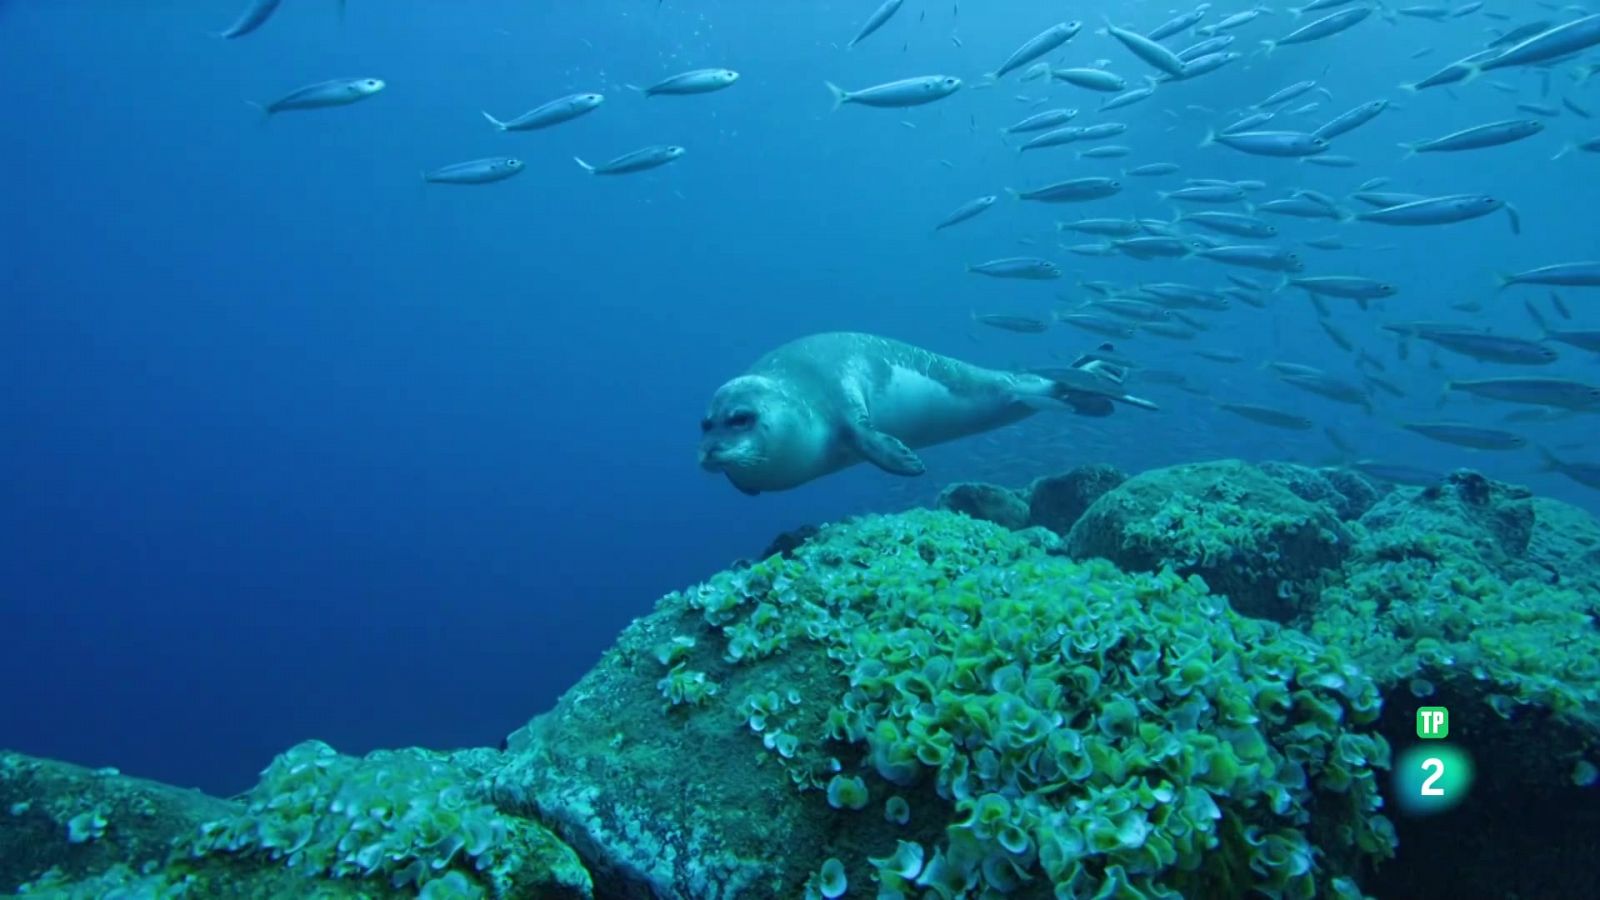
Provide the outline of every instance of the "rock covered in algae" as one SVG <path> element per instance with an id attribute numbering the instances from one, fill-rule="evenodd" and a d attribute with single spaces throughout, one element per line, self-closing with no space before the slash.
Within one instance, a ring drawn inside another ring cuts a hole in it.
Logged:
<path id="1" fill-rule="evenodd" d="M 1319 588 L 1341 564 L 1351 544 L 1348 532 L 1328 508 L 1306 501 L 1252 465 L 1234 459 L 1151 470 L 1134 476 L 1093 503 L 1068 535 L 1068 551 L 1076 558 L 1105 557 L 1126 571 L 1156 571 L 1166 566 L 1183 575 L 1200 575 L 1212 591 L 1226 595 L 1237 612 L 1284 622 L 1313 604 Z"/>
<path id="2" fill-rule="evenodd" d="M 1276 480 L 1301 499 L 1327 507 L 1341 521 L 1357 520 L 1368 511 L 1386 491 L 1355 471 L 1339 468 L 1313 468 L 1288 462 L 1262 462 L 1257 467 L 1266 475 Z"/>
<path id="3" fill-rule="evenodd" d="M 1043 477 L 1035 480 L 1028 488 L 1029 524 L 1047 529 L 1065 537 L 1084 512 L 1100 497 L 1125 481 L 1128 476 L 1117 467 L 1102 464 L 1080 466 L 1059 475 Z"/>
<path id="4" fill-rule="evenodd" d="M 1012 530 L 1019 530 L 1029 526 L 1029 503 L 1025 497 L 1009 489 L 991 484 L 975 482 L 961 482 L 949 485 L 942 490 L 935 503 L 936 508 L 964 514 L 972 518 L 990 522 Z"/>
<path id="5" fill-rule="evenodd" d="M 1388 764 L 1388 745 L 1370 729 L 1380 707 L 1374 686 L 1336 650 L 1270 622 L 1241 617 L 1199 583 L 1173 574 L 1124 574 L 1103 561 L 1076 562 L 1048 553 L 1041 529 L 1017 533 L 945 512 L 918 511 L 830 526 L 788 558 L 774 557 L 664 598 L 548 713 L 512 735 L 494 793 L 502 807 L 542 819 L 575 848 L 609 897 L 976 897 L 995 890 L 1017 896 L 1242 896 L 1254 889 L 1283 897 L 1359 896 L 1354 878 L 1392 850 L 1392 827 L 1380 814 L 1377 773 Z"/>
<path id="6" fill-rule="evenodd" d="M 375 752 L 363 758 L 343 757 L 321 742 L 307 741 L 281 754 L 263 773 L 260 782 L 238 802 L 173 797 L 170 788 L 144 792 L 155 812 L 96 800 L 98 835 L 78 841 L 71 821 L 66 834 L 40 846 L 21 894 L 55 898 L 164 897 L 421 897 L 433 900 L 526 896 L 565 900 L 592 896 L 592 883 L 575 854 L 550 832 L 533 822 L 504 814 L 485 800 L 485 775 L 500 762 L 498 752 L 483 750 L 449 754 L 413 749 Z M 57 787 L 34 780 L 28 786 L 32 801 L 53 809 L 68 798 L 53 796 Z M 78 858 L 65 844 L 105 842 L 110 851 L 91 861 Z"/>

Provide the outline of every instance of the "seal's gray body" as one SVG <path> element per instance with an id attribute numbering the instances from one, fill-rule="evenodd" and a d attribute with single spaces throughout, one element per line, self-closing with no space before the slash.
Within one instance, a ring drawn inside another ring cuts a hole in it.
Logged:
<path id="1" fill-rule="evenodd" d="M 1112 398 L 1144 404 L 1113 389 L 1119 381 L 1088 369 L 1084 377 L 1093 384 L 1069 384 L 1035 374 L 986 369 L 891 339 L 856 333 L 825 333 L 802 338 L 771 351 L 717 392 L 702 423 L 701 463 L 706 469 L 723 472 L 745 493 L 788 489 L 866 460 L 893 474 L 918 475 L 925 470 L 914 450 L 997 428 L 1023 419 L 1042 408 L 1073 408 L 1084 414 L 1106 415 Z"/>

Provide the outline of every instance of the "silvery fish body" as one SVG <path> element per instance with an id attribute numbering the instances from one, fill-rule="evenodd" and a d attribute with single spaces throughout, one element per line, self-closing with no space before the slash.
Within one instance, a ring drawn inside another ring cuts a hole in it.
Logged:
<path id="1" fill-rule="evenodd" d="M 1036 280 L 1053 280 L 1061 277 L 1061 270 L 1055 263 L 1041 258 L 1029 257 L 1017 257 L 993 260 L 968 266 L 968 272 L 986 275 L 991 277 Z"/>
<path id="2" fill-rule="evenodd" d="M 1045 111 L 1029 116 L 1006 128 L 1005 132 L 1009 134 L 1024 133 L 1049 129 L 1063 125 L 1075 118 L 1079 114 L 1077 109 L 1058 108 Z"/>
<path id="3" fill-rule="evenodd" d="M 854 47 L 884 25 L 902 6 L 904 0 L 885 0 L 885 2 L 876 9 L 854 38 L 849 41 L 846 47 Z"/>
<path id="4" fill-rule="evenodd" d="M 660 95 L 685 95 L 707 93 L 728 88 L 740 78 L 739 73 L 730 69 L 720 68 L 706 68 L 681 73 L 644 88 L 634 88 L 648 97 Z"/>
<path id="5" fill-rule="evenodd" d="M 672 145 L 651 145 L 615 158 L 604 163 L 593 165 L 576 156 L 573 160 L 589 173 L 595 175 L 618 175 L 639 172 L 665 165 L 682 157 L 686 151 L 684 147 Z"/>
<path id="6" fill-rule="evenodd" d="M 604 96 L 597 93 L 586 93 L 566 96 L 549 102 L 512 119 L 501 121 L 485 111 L 481 114 L 501 131 L 527 131 L 541 129 L 569 121 L 592 111 L 603 103 Z"/>
<path id="7" fill-rule="evenodd" d="M 1358 214 L 1356 219 L 1382 224 L 1405 226 L 1418 226 L 1447 224 L 1469 220 L 1490 214 L 1504 207 L 1504 202 L 1486 195 L 1462 194 L 1431 198 L 1386 207 Z"/>
<path id="8" fill-rule="evenodd" d="M 1569 22 L 1528 38 L 1510 47 L 1498 55 L 1476 66 L 1478 72 L 1510 67 L 1532 65 L 1556 59 L 1585 50 L 1600 43 L 1600 13 Z"/>
<path id="9" fill-rule="evenodd" d="M 1015 51 L 994 73 L 994 77 L 998 78 L 1037 59 L 1061 46 L 1077 34 L 1082 28 L 1081 22 L 1071 21 L 1056 24 L 1030 39 Z"/>
<path id="10" fill-rule="evenodd" d="M 949 96 L 962 86 L 961 79 L 952 76 L 930 75 L 899 80 L 854 91 L 845 90 L 831 83 L 825 83 L 835 98 L 834 108 L 850 103 L 883 108 L 901 108 L 926 104 Z"/>
<path id="11" fill-rule="evenodd" d="M 1521 140 L 1538 134 L 1544 130 L 1544 124 L 1536 119 L 1499 121 L 1469 128 L 1435 139 L 1403 144 L 1409 153 L 1436 152 L 1448 152 L 1497 146 Z"/>
<path id="12" fill-rule="evenodd" d="M 1059 182 L 1037 189 L 1021 192 L 1014 192 L 1019 199 L 1043 202 L 1075 202 L 1091 200 L 1112 196 L 1121 190 L 1121 183 L 1105 177 L 1087 177 Z"/>
<path id="13" fill-rule="evenodd" d="M 1281 248 L 1262 245 L 1237 245 L 1204 249 L 1198 252 L 1199 256 L 1222 263 L 1270 271 L 1287 272 L 1300 272 L 1304 267 L 1302 259 L 1294 252 Z"/>
<path id="14" fill-rule="evenodd" d="M 1372 14 L 1372 8 L 1363 6 L 1339 11 L 1310 23 L 1275 41 L 1269 40 L 1261 42 L 1269 52 L 1279 46 L 1311 42 L 1332 36 L 1355 26 Z"/>
<path id="15" fill-rule="evenodd" d="M 1370 121 L 1387 109 L 1389 101 L 1382 99 L 1362 104 L 1338 116 L 1312 132 L 1313 136 L 1326 140 L 1330 140 L 1353 130 Z"/>
<path id="16" fill-rule="evenodd" d="M 986 195 L 967 202 L 960 206 L 937 224 L 934 230 L 940 230 L 973 218 L 988 209 L 997 201 L 997 197 L 993 195 Z"/>
<path id="17" fill-rule="evenodd" d="M 1329 145 L 1327 141 L 1308 133 L 1283 131 L 1258 131 L 1254 132 L 1229 132 L 1211 135 L 1206 143 L 1218 143 L 1236 150 L 1254 155 L 1291 158 L 1309 156 L 1325 152 Z"/>
<path id="18" fill-rule="evenodd" d="M 482 184 L 495 182 L 507 179 L 519 173 L 525 168 L 525 164 L 519 159 L 511 157 L 489 157 L 445 166 L 423 174 L 423 179 L 430 183 L 455 184 Z"/>
<path id="19" fill-rule="evenodd" d="M 250 5 L 228 29 L 220 33 L 220 38 L 233 39 L 247 35 L 259 28 L 272 16 L 280 4 L 282 0 L 252 0 Z"/>
<path id="20" fill-rule="evenodd" d="M 374 78 L 358 78 L 354 79 L 336 79 L 302 87 L 266 105 L 255 104 L 269 115 L 283 111 L 327 108 L 352 104 L 375 95 L 384 89 L 385 81 Z"/>

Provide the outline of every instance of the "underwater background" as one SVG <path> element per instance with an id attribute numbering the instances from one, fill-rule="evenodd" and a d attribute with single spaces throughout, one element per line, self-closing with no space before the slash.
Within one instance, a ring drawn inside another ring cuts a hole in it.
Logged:
<path id="1" fill-rule="evenodd" d="M 1256 56 L 1256 42 L 1293 28 L 1283 13 L 1240 29 L 1245 59 L 1113 114 L 1093 113 L 1101 96 L 1049 81 L 977 86 L 1026 36 L 1067 15 L 1087 25 L 1051 62 L 1144 72 L 1097 28 L 1101 15 L 1151 28 L 1176 10 L 1168 3 L 912 2 L 859 48 L 842 49 L 874 3 L 603 0 L 582 3 L 442 2 L 291 2 L 246 41 L 217 40 L 234 2 L 0 2 L 0 165 L 8 176 L 0 248 L 0 363 L 9 389 L 0 416 L 5 475 L 0 484 L 0 746 L 231 795 L 284 746 L 312 735 L 356 755 L 374 747 L 488 745 L 552 703 L 656 597 L 752 555 L 785 528 L 928 503 L 948 481 L 1020 482 L 1089 462 L 1139 470 L 1213 458 L 1342 462 L 1323 432 L 1266 429 L 1214 409 L 1211 398 L 1289 408 L 1340 434 L 1362 454 L 1444 472 L 1464 466 L 1598 512 L 1600 493 L 1541 468 L 1534 444 L 1593 461 L 1594 417 L 1513 425 L 1529 447 L 1480 453 L 1410 435 L 1396 423 L 1446 417 L 1497 427 L 1506 408 L 1455 395 L 1439 410 L 1443 382 L 1520 371 L 1415 347 L 1402 361 L 1381 322 L 1440 319 L 1538 338 L 1526 300 L 1555 322 L 1544 287 L 1497 290 L 1496 274 L 1595 256 L 1596 156 L 1555 152 L 1597 129 L 1565 109 L 1536 138 L 1486 150 L 1405 158 L 1397 145 L 1504 118 L 1544 94 L 1537 71 L 1499 72 L 1517 95 L 1479 83 L 1409 95 L 1396 90 L 1484 43 L 1499 11 L 1520 20 L 1551 12 L 1503 0 L 1456 19 L 1374 18 L 1333 39 Z M 1169 217 L 1183 177 L 1265 180 L 1270 197 L 1303 187 L 1342 198 L 1371 177 L 1420 194 L 1486 192 L 1516 204 L 1521 234 L 1502 215 L 1429 229 L 1282 219 L 1283 243 L 1338 233 L 1357 249 L 1301 249 L 1309 273 L 1379 277 L 1400 290 L 1368 313 L 1337 300 L 1332 320 L 1377 359 L 1406 396 L 1375 395 L 1371 414 L 1281 385 L 1258 363 L 1281 358 L 1354 375 L 1351 356 L 1329 341 L 1302 293 L 1281 290 L 1264 310 L 1236 304 L 1193 341 L 1118 340 L 1117 352 L 1186 375 L 1205 395 L 1129 380 L 1164 408 L 1095 419 L 1051 415 L 925 452 L 929 474 L 908 482 L 862 466 L 792 492 L 747 498 L 695 466 L 696 422 L 711 391 L 771 347 L 818 330 L 872 331 L 992 367 L 1059 365 L 1101 339 L 1059 324 L 1042 336 L 983 329 L 973 312 L 1044 316 L 1088 298 L 1080 280 L 1223 282 L 1228 269 L 1204 261 L 1074 257 L 1058 250 L 1054 221 L 1092 215 Z M 1204 134 L 1279 88 L 1309 78 L 1329 92 L 1313 122 L 1379 96 L 1396 105 L 1337 144 L 1360 165 L 1340 170 L 1198 146 Z M 1129 124 L 1127 159 L 1079 160 L 1073 147 L 1019 154 L 999 131 L 1045 99 Z M 1018 203 L 1003 191 L 1152 162 L 1179 163 L 1180 176 L 1127 182 L 1118 197 L 1061 209 Z M 916 109 L 831 108 L 824 80 L 853 88 L 936 71 L 967 80 L 953 97 Z M 383 94 L 349 108 L 263 117 L 247 105 L 325 78 L 372 75 L 388 82 Z M 607 95 L 596 113 L 544 132 L 503 134 L 483 122 L 580 90 Z M 422 186 L 419 170 L 502 153 L 526 161 L 519 177 L 483 187 Z M 644 98 L 625 88 L 703 65 L 735 68 L 741 81 L 711 96 Z M 635 177 L 591 178 L 575 164 L 658 142 L 687 147 L 683 160 Z M 1034 252 L 1058 261 L 1067 277 L 1042 283 L 979 279 L 966 265 Z M 1565 347 L 1541 373 L 1600 382 L 1596 356 Z M 996 209 L 939 234 L 931 226 L 966 199 L 1000 193 Z M 1600 93 L 1556 68 L 1549 96 L 1600 109 Z M 1600 295 L 1563 290 L 1576 327 L 1600 328 Z M 1193 356 L 1203 346 L 1242 354 L 1231 367 Z"/>

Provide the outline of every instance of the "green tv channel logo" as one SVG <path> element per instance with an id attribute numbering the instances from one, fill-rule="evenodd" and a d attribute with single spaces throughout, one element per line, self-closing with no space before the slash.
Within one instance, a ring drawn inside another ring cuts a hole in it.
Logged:
<path id="1" fill-rule="evenodd" d="M 1449 717 L 1448 710 L 1444 707 L 1421 707 L 1417 709 L 1416 731 L 1418 738 L 1426 740 L 1442 740 L 1449 736 Z"/>

